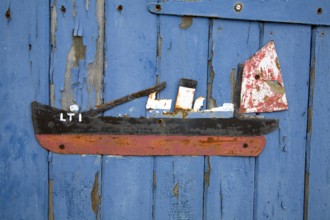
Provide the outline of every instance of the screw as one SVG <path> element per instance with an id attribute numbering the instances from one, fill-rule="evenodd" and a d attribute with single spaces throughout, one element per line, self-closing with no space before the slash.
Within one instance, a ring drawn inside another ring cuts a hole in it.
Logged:
<path id="1" fill-rule="evenodd" d="M 160 4 L 156 4 L 155 6 L 155 10 L 158 11 L 160 11 L 162 9 Z"/>
<path id="2" fill-rule="evenodd" d="M 240 3 L 236 3 L 234 7 L 234 8 L 236 12 L 240 12 L 243 8 L 243 5 Z"/>

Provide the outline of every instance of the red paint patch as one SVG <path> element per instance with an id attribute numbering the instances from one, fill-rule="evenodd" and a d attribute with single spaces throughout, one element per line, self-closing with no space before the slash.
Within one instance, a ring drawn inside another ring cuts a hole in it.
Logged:
<path id="1" fill-rule="evenodd" d="M 36 135 L 40 144 L 46 149 L 52 152 L 64 154 L 99 154 L 110 155 L 133 156 L 154 156 L 158 155 L 163 156 L 167 155 L 208 156 L 216 155 L 227 156 L 258 156 L 262 151 L 266 144 L 266 140 L 264 136 L 246 137 L 203 136 L 169 136 L 147 135 L 111 135 L 85 134 L 74 134 L 62 135 L 46 134 L 40 135 Z"/>
<path id="2" fill-rule="evenodd" d="M 274 42 L 271 41 L 245 62 L 243 71 L 241 91 L 240 109 L 240 113 L 263 112 L 268 112 L 279 111 L 288 109 L 287 99 L 286 98 L 283 81 L 277 54 L 275 48 Z"/>

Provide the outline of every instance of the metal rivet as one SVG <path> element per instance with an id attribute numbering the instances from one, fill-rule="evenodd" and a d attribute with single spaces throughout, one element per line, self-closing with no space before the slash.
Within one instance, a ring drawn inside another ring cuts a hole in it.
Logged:
<path id="1" fill-rule="evenodd" d="M 62 143 L 60 146 L 59 144 L 59 147 L 62 151 L 65 147 Z"/>
<path id="2" fill-rule="evenodd" d="M 243 8 L 243 5 L 240 3 L 236 3 L 234 7 L 234 8 L 236 12 L 240 12 Z"/>
<path id="3" fill-rule="evenodd" d="M 322 8 L 318 8 L 317 10 L 317 14 L 320 15 L 322 14 L 323 10 Z"/>
<path id="4" fill-rule="evenodd" d="M 161 5 L 160 4 L 156 4 L 155 6 L 155 10 L 158 11 L 162 10 L 161 9 Z"/>

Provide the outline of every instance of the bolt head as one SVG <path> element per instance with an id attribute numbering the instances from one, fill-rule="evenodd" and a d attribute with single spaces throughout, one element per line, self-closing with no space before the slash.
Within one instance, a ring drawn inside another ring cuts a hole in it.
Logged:
<path id="1" fill-rule="evenodd" d="M 236 3 L 234 7 L 234 8 L 236 12 L 240 12 L 243 8 L 243 5 L 240 3 Z"/>

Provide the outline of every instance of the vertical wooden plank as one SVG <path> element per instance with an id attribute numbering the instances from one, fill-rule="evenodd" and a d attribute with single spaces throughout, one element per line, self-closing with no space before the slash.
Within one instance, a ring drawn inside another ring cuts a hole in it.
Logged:
<path id="1" fill-rule="evenodd" d="M 37 3 L 32 1 L 21 1 L 17 0 L 7 1 L 1 1 L 0 8 L 0 58 L 1 68 L 0 91 L 1 108 L 0 109 L 1 120 L 0 127 L 1 134 L 0 139 L 0 219 L 47 219 L 48 193 L 47 181 L 48 175 L 48 169 L 47 152 L 42 149 L 36 141 L 32 125 L 30 105 L 32 101 L 36 100 L 46 103 L 48 102 L 48 86 L 49 46 L 49 3 L 45 1 Z"/>
<path id="2" fill-rule="evenodd" d="M 101 173 L 100 168 L 101 160 L 101 156 L 73 156 L 53 155 L 53 157 L 50 166 L 50 177 L 52 184 L 52 196 L 53 200 L 51 209 L 53 214 L 53 219 L 99 219 L 100 188 L 101 186 Z M 59 164 L 60 161 L 63 165 Z"/>
<path id="3" fill-rule="evenodd" d="M 155 73 L 156 59 L 157 34 L 156 29 L 157 27 L 156 16 L 149 13 L 146 6 L 146 1 L 113 0 L 106 2 L 106 49 L 105 90 L 104 95 L 106 102 L 146 88 L 156 84 L 156 80 Z M 153 161 L 152 157 L 119 157 L 103 156 L 102 207 L 102 219 L 152 219 L 152 183 Z M 123 115 L 127 114 L 133 117 L 145 116 L 145 108 L 147 96 L 116 107 L 105 114 L 109 115 Z"/>
<path id="4" fill-rule="evenodd" d="M 51 78 L 51 104 L 59 108 L 68 109 L 71 104 L 78 104 L 82 111 L 102 102 L 103 59 L 104 41 L 104 0 L 86 1 L 77 1 L 53 0 L 51 12 L 51 33 L 52 53 L 50 70 Z M 99 212 L 101 176 L 101 156 L 84 156 L 77 155 L 73 156 L 52 154 L 50 158 L 50 178 L 52 189 L 51 193 L 52 202 L 50 217 L 56 219 L 95 219 L 99 217 Z"/>
<path id="5" fill-rule="evenodd" d="M 190 78 L 198 81 L 195 97 L 203 96 L 206 97 L 207 73 L 208 41 L 208 19 L 202 18 L 182 17 L 184 18 L 162 16 L 160 19 L 158 58 L 159 63 L 158 70 L 160 81 L 167 81 L 167 88 L 161 93 L 161 97 L 173 99 L 174 103 L 178 89 L 180 78 Z M 203 197 L 204 157 L 155 157 L 154 186 L 154 219 L 202 219 L 203 207 Z"/>
<path id="6" fill-rule="evenodd" d="M 210 38 L 211 43 L 210 47 L 209 72 L 210 70 L 209 87 L 210 108 L 228 102 L 233 103 L 233 99 L 237 69 L 238 64 L 242 63 L 257 51 L 259 47 L 259 24 L 255 22 L 248 22 L 221 20 L 216 19 L 213 23 L 212 34 Z M 211 157 L 206 159 L 206 168 L 208 177 L 208 181 L 205 187 L 205 199 L 204 214 L 205 219 L 253 219 L 253 213 L 254 177 L 255 158 L 223 157 Z"/>
<path id="7" fill-rule="evenodd" d="M 311 78 L 314 79 L 310 92 L 311 105 L 309 123 L 309 131 L 311 135 L 307 160 L 308 166 L 307 165 L 306 188 L 306 200 L 308 200 L 308 206 L 304 207 L 309 211 L 306 214 L 307 219 L 330 219 L 330 152 L 329 148 L 330 142 L 330 133 L 329 129 L 330 125 L 329 121 L 330 115 L 330 103 L 327 97 L 330 92 L 330 28 L 326 27 L 321 27 L 316 29 L 314 33 L 313 50 L 313 56 L 311 60 L 312 69 L 311 74 Z"/>
<path id="8" fill-rule="evenodd" d="M 264 27 L 263 45 L 272 40 L 274 40 L 283 76 L 284 83 L 289 106 L 289 111 L 267 114 L 266 117 L 278 118 L 280 121 L 279 129 L 271 134 L 267 135 L 267 145 L 264 151 L 257 160 L 256 166 L 255 213 L 256 219 L 303 219 L 305 154 L 308 96 L 309 71 L 311 32 L 310 26 L 296 25 L 273 24 L 267 23 Z"/>

